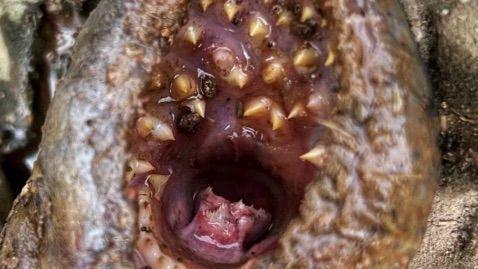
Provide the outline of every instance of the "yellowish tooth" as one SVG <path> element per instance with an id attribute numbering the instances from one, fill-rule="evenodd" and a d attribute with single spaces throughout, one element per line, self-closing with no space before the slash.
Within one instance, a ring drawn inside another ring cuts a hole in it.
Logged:
<path id="1" fill-rule="evenodd" d="M 330 66 L 334 63 L 335 59 L 335 54 L 331 49 L 328 54 L 327 58 L 324 65 L 326 66 Z"/>
<path id="2" fill-rule="evenodd" d="M 147 137 L 152 131 L 154 127 L 154 120 L 152 117 L 146 116 L 142 116 L 144 117 L 140 117 L 137 121 L 136 126 L 137 131 L 141 137 Z"/>
<path id="3" fill-rule="evenodd" d="M 155 191 L 154 195 L 156 199 L 159 199 L 161 195 L 163 189 L 170 176 L 171 175 L 151 174 L 146 179 L 147 184 L 153 187 L 154 191 Z"/>
<path id="4" fill-rule="evenodd" d="M 250 21 L 249 26 L 249 36 L 254 38 L 263 39 L 269 34 L 270 30 L 269 26 L 265 19 L 259 16 L 256 16 Z"/>
<path id="5" fill-rule="evenodd" d="M 184 35 L 184 39 L 194 45 L 196 45 L 201 38 L 203 33 L 201 28 L 199 26 L 195 25 L 188 25 L 186 29 Z"/>
<path id="6" fill-rule="evenodd" d="M 326 156 L 326 151 L 324 147 L 319 145 L 314 148 L 308 152 L 300 156 L 300 160 L 307 161 L 313 164 L 318 167 L 322 166 L 325 160 Z"/>
<path id="7" fill-rule="evenodd" d="M 276 130 L 283 127 L 285 123 L 286 119 L 284 114 L 282 110 L 279 106 L 275 105 L 271 107 L 271 116 L 272 130 Z"/>
<path id="8" fill-rule="evenodd" d="M 153 130 L 152 130 L 151 134 L 154 138 L 162 141 L 166 141 L 175 140 L 173 132 L 170 126 L 167 124 L 163 122 L 158 119 L 155 119 Z"/>
<path id="9" fill-rule="evenodd" d="M 316 16 L 317 13 L 316 12 L 314 8 L 310 6 L 307 6 L 302 9 L 302 12 L 300 20 L 302 22 L 304 22 Z"/>
<path id="10" fill-rule="evenodd" d="M 271 84 L 278 81 L 284 77 L 284 68 L 281 63 L 276 62 L 272 62 L 268 64 L 267 64 L 262 73 L 262 77 L 265 83 L 270 84 Z"/>
<path id="11" fill-rule="evenodd" d="M 291 12 L 287 11 L 282 11 L 278 16 L 276 23 L 277 26 L 288 26 L 292 20 L 292 16 Z"/>
<path id="12" fill-rule="evenodd" d="M 227 81 L 233 85 L 238 86 L 236 87 L 242 88 L 246 85 L 249 79 L 248 75 L 244 72 L 242 68 L 238 66 L 234 66 L 227 77 Z"/>
<path id="13" fill-rule="evenodd" d="M 237 4 L 235 0 L 227 0 L 224 4 L 224 10 L 226 14 L 229 21 L 232 21 L 236 15 L 240 10 L 241 9 L 239 5 Z"/>
<path id="14" fill-rule="evenodd" d="M 259 97 L 247 102 L 244 106 L 244 117 L 254 116 L 262 114 L 270 110 L 270 108 L 272 103 L 270 99 L 266 97 Z"/>
<path id="15" fill-rule="evenodd" d="M 296 103 L 289 114 L 287 118 L 290 119 L 294 118 L 298 118 L 303 117 L 307 115 L 305 107 L 303 103 Z"/>
<path id="16" fill-rule="evenodd" d="M 188 75 L 184 74 L 180 74 L 175 77 L 173 81 L 172 93 L 174 98 L 179 99 L 181 100 L 189 97 L 195 94 L 196 90 L 196 82 Z"/>
<path id="17" fill-rule="evenodd" d="M 143 160 L 134 159 L 129 161 L 129 164 L 128 164 L 132 171 L 136 174 L 146 173 L 151 171 L 155 169 L 153 165 L 150 162 Z"/>
<path id="18" fill-rule="evenodd" d="M 201 117 L 204 118 L 205 116 L 206 103 L 204 100 L 198 99 L 194 99 L 196 100 L 192 100 L 188 105 L 191 109 Z"/>
<path id="19" fill-rule="evenodd" d="M 313 71 L 318 63 L 319 57 L 319 55 L 317 51 L 313 48 L 305 48 L 300 50 L 294 55 L 293 62 L 294 66 L 302 72 L 308 72 Z"/>
<path id="20" fill-rule="evenodd" d="M 212 0 L 202 0 L 200 1 L 201 5 L 201 6 L 204 12 L 206 11 L 211 4 L 213 4 L 214 1 Z"/>

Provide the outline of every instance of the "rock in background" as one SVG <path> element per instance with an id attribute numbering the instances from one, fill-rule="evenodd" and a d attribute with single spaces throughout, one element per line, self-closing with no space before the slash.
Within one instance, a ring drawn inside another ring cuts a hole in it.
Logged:
<path id="1" fill-rule="evenodd" d="M 0 182 L 0 195 L 0 202 L 5 202 L 12 197 L 5 194 L 11 192 L 16 196 L 30 176 L 41 135 L 41 128 L 50 100 L 54 93 L 57 82 L 63 75 L 68 67 L 70 60 L 70 49 L 74 44 L 77 32 L 90 12 L 96 7 L 98 0 L 0 0 L 0 163 L 5 175 L 3 182 L 9 183 L 10 189 Z M 0 226 L 5 219 L 0 215 Z M 0 204 L 0 212 L 4 208 Z"/>
<path id="2" fill-rule="evenodd" d="M 416 269 L 435 268 L 460 268 L 467 269 L 478 268 L 478 0 L 401 0 L 407 13 L 422 55 L 430 74 L 434 90 L 435 102 L 439 116 L 441 131 L 439 141 L 442 152 L 442 173 L 425 237 L 420 250 L 408 268 Z"/>

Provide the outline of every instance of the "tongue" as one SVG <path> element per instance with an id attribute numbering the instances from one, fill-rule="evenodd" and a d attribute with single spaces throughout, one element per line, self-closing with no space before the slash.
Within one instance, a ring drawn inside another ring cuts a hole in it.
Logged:
<path id="1" fill-rule="evenodd" d="M 241 201 L 232 203 L 224 198 L 216 195 L 212 192 L 211 188 L 207 188 L 200 193 L 197 200 L 198 202 L 197 212 L 190 224 L 181 231 L 182 238 L 197 257 L 211 261 L 231 264 L 240 262 L 245 256 L 244 248 L 257 239 L 266 231 L 271 222 L 271 215 L 264 210 L 244 205 Z"/>

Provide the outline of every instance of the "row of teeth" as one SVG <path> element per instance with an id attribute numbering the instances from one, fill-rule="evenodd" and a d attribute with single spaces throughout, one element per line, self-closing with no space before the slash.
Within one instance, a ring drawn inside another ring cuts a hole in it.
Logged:
<path id="1" fill-rule="evenodd" d="M 244 88 L 250 80 L 250 74 L 240 65 L 235 62 L 235 58 L 230 49 L 221 47 L 214 50 L 212 54 L 212 58 L 215 65 L 223 74 L 222 78 L 230 84 L 239 88 Z M 197 94 L 198 85 L 194 78 L 187 74 L 178 74 L 173 79 L 171 89 L 172 97 L 178 100 L 183 100 L 188 98 Z M 304 73 L 309 73 L 315 69 L 319 60 L 319 53 L 314 47 L 307 47 L 296 52 L 293 59 L 293 63 L 297 71 Z M 285 78 L 286 72 L 283 63 L 277 59 L 273 59 L 266 62 L 261 74 L 263 81 L 267 84 L 271 84 L 279 82 Z M 330 53 L 325 62 L 326 67 L 334 62 L 335 57 L 333 53 Z"/>
<path id="2" fill-rule="evenodd" d="M 288 119 L 305 117 L 307 113 L 304 104 L 298 103 L 293 107 L 287 116 L 278 104 L 267 97 L 258 97 L 251 100 L 244 105 L 243 117 L 253 117 L 262 116 L 268 113 L 273 131 L 282 128 Z M 227 48 L 221 47 L 213 51 L 213 61 L 219 69 L 223 71 L 225 81 L 236 87 L 242 88 L 249 82 L 249 74 L 245 72 L 243 67 L 235 63 L 235 58 L 231 50 Z M 151 116 L 143 116 L 138 119 L 136 127 L 140 136 L 145 137 L 149 136 L 161 141 L 168 141 L 175 140 L 172 128 L 165 122 Z M 306 74 L 314 71 L 319 61 L 319 51 L 312 47 L 307 47 L 299 50 L 293 55 L 293 65 L 299 73 Z M 187 74 L 179 74 L 174 77 L 171 88 L 172 97 L 178 100 L 185 100 L 197 94 L 197 82 Z M 285 78 L 285 69 L 283 63 L 274 60 L 266 62 L 261 74 L 263 81 L 267 84 L 277 83 Z M 270 35 L 271 27 L 265 18 L 257 14 L 250 19 L 248 27 L 248 33 L 251 38 L 261 41 Z M 190 24 L 185 29 L 182 35 L 184 40 L 194 45 L 198 45 L 204 34 L 204 30 L 196 24 Z M 307 161 L 317 166 L 321 166 L 324 162 L 325 148 L 318 146 L 299 157 L 303 160 Z M 154 166 L 149 162 L 142 160 L 133 160 L 129 162 L 130 174 L 146 173 L 154 170 Z M 223 8 L 228 20 L 233 21 L 236 16 L 243 8 L 234 0 L 227 0 L 224 4 Z M 204 100 L 196 99 L 187 101 L 186 106 L 203 118 L 205 114 L 206 104 Z M 276 26 L 289 26 L 294 17 L 291 11 L 281 10 L 277 15 Z M 313 7 L 307 6 L 302 8 L 299 21 L 303 22 L 317 17 L 316 11 Z M 200 4 L 204 12 L 213 4 L 215 0 L 201 0 Z M 325 61 L 325 67 L 333 64 L 335 60 L 334 52 L 330 51 Z"/>
<path id="3" fill-rule="evenodd" d="M 226 16 L 229 21 L 233 21 L 237 14 L 242 10 L 242 5 L 238 4 L 236 0 L 228 0 L 223 4 L 223 9 Z M 277 14 L 278 17 L 276 23 L 277 26 L 289 25 L 292 20 L 293 16 L 290 11 L 285 10 L 281 11 Z M 310 19 L 317 17 L 317 13 L 313 6 L 304 6 L 300 15 L 300 21 L 304 22 Z M 203 11 L 206 12 L 211 5 L 214 4 L 214 0 L 199 0 Z M 264 0 L 265 4 L 270 4 L 271 0 Z"/>

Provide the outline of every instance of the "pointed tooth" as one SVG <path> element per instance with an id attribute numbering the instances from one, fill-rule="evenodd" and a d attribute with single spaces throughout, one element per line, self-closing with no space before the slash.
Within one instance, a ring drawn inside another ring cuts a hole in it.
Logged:
<path id="1" fill-rule="evenodd" d="M 272 130 L 276 130 L 283 127 L 285 123 L 286 119 L 282 109 L 276 105 L 271 108 L 271 116 Z"/>
<path id="2" fill-rule="evenodd" d="M 171 175 L 152 174 L 146 178 L 146 180 L 147 184 L 151 186 L 155 191 L 154 195 L 156 199 L 159 199 L 162 191 L 166 182 L 167 182 L 170 176 Z"/>
<path id="3" fill-rule="evenodd" d="M 158 119 L 156 119 L 154 123 L 154 126 L 151 135 L 156 139 L 163 141 L 175 140 L 173 132 L 170 126 L 163 122 Z"/>
<path id="4" fill-rule="evenodd" d="M 289 119 L 303 117 L 307 115 L 304 104 L 302 103 L 298 103 L 296 104 L 295 104 L 288 116 L 287 118 Z"/>
<path id="5" fill-rule="evenodd" d="M 204 118 L 205 116 L 206 103 L 204 100 L 198 99 L 194 99 L 196 100 L 192 100 L 188 105 L 191 109 L 193 112 L 197 113 L 200 117 Z"/>
<path id="6" fill-rule="evenodd" d="M 143 160 L 134 159 L 129 161 L 129 166 L 135 174 L 147 173 L 155 169 L 153 165 L 150 162 Z"/>
<path id="7" fill-rule="evenodd" d="M 255 116 L 261 114 L 270 110 L 271 102 L 270 98 L 264 97 L 258 97 L 246 103 L 244 107 L 244 117 L 253 116 Z"/>
<path id="8" fill-rule="evenodd" d="M 196 45 L 201 38 L 203 33 L 201 28 L 199 26 L 195 25 L 188 25 L 184 33 L 184 39 L 194 45 Z"/>
<path id="9" fill-rule="evenodd" d="M 234 66 L 231 71 L 227 77 L 227 81 L 233 85 L 239 87 L 239 88 L 243 88 L 247 83 L 249 79 L 248 74 L 243 71 L 241 67 L 237 66 Z"/>
<path id="10" fill-rule="evenodd" d="M 204 12 L 206 11 L 211 4 L 213 4 L 214 1 L 212 0 L 200 0 L 201 6 Z"/>
<path id="11" fill-rule="evenodd" d="M 152 117 L 146 116 L 142 116 L 144 117 L 141 117 L 137 120 L 136 129 L 140 136 L 143 137 L 147 137 L 152 131 L 154 127 L 154 121 Z"/>
<path id="12" fill-rule="evenodd" d="M 313 48 L 306 48 L 299 50 L 294 56 L 293 63 L 296 68 L 298 71 L 303 72 L 309 72 L 314 71 L 318 63 L 319 57 L 318 52 Z"/>
<path id="13" fill-rule="evenodd" d="M 316 16 L 317 14 L 314 8 L 310 6 L 307 6 L 302 9 L 302 12 L 300 20 L 302 22 L 304 22 Z"/>
<path id="14" fill-rule="evenodd" d="M 249 26 L 249 35 L 250 37 L 254 37 L 259 39 L 263 39 L 268 35 L 270 31 L 269 26 L 266 20 L 260 16 L 256 16 L 250 21 Z"/>
<path id="15" fill-rule="evenodd" d="M 278 20 L 277 18 L 276 25 L 279 26 L 288 26 L 292 20 L 292 16 L 291 12 L 287 11 L 282 11 L 278 16 Z"/>
<path id="16" fill-rule="evenodd" d="M 224 4 L 224 10 L 229 21 L 232 21 L 236 15 L 240 10 L 240 6 L 237 4 L 235 0 L 227 0 Z"/>
<path id="17" fill-rule="evenodd" d="M 173 81 L 172 93 L 174 98 L 182 100 L 187 98 L 195 94 L 196 90 L 196 83 L 193 78 L 192 78 L 188 75 L 184 74 L 180 74 L 175 77 Z"/>
<path id="18" fill-rule="evenodd" d="M 328 54 L 327 58 L 324 65 L 326 66 L 330 66 L 334 63 L 335 59 L 335 54 L 331 49 Z"/>
<path id="19" fill-rule="evenodd" d="M 300 157 L 301 160 L 310 162 L 311 163 L 318 167 L 322 166 L 325 160 L 326 156 L 325 157 L 326 152 L 325 147 L 319 145 L 319 146 L 314 147 L 313 149 L 306 153 L 301 156 Z"/>
<path id="20" fill-rule="evenodd" d="M 270 84 L 271 84 L 278 81 L 284 77 L 284 68 L 281 63 L 273 62 L 268 64 L 267 64 L 262 73 L 262 77 L 265 83 Z"/>

